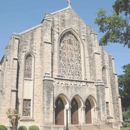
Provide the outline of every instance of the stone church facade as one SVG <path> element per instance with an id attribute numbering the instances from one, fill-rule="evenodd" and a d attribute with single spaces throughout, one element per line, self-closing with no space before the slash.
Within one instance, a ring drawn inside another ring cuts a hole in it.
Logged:
<path id="1" fill-rule="evenodd" d="M 68 120 L 69 125 L 81 124 L 93 124 L 95 119 L 101 122 L 107 122 L 109 117 L 112 122 L 118 122 L 122 121 L 121 104 L 118 89 L 117 76 L 115 72 L 113 56 L 106 52 L 103 47 L 99 46 L 97 38 L 97 35 L 90 26 L 89 26 L 75 13 L 71 7 L 66 8 L 50 14 L 46 13 L 44 18 L 41 23 L 37 26 L 18 34 L 13 34 L 9 41 L 5 50 L 5 54 L 0 63 L 0 123 L 8 126 L 10 125 L 6 113 L 9 108 L 18 110 L 20 114 L 19 126 L 22 125 L 29 126 L 33 124 L 38 125 L 42 129 L 50 125 L 54 127 L 58 125 L 60 126 L 66 124 L 66 114 L 65 105 L 69 103 Z"/>

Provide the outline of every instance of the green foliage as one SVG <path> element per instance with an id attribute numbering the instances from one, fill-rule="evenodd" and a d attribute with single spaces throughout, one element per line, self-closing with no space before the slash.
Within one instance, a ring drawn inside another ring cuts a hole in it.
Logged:
<path id="1" fill-rule="evenodd" d="M 130 110 L 123 113 L 123 119 L 126 120 L 130 119 Z"/>
<path id="2" fill-rule="evenodd" d="M 6 113 L 8 118 L 11 119 L 12 119 L 11 112 L 11 108 L 9 108 Z"/>
<path id="3" fill-rule="evenodd" d="M 6 126 L 2 125 L 0 125 L 0 130 L 7 130 Z"/>
<path id="4" fill-rule="evenodd" d="M 124 125 L 124 127 L 130 127 L 130 122 L 125 122 Z"/>
<path id="5" fill-rule="evenodd" d="M 123 70 L 124 74 L 118 76 L 119 87 L 119 91 L 121 98 L 122 102 L 122 106 L 127 107 L 129 107 L 130 105 L 130 64 L 126 64 L 128 65 L 124 65 L 123 68 L 124 72 Z"/>
<path id="6" fill-rule="evenodd" d="M 35 125 L 33 125 L 29 127 L 29 130 L 39 130 L 39 127 Z"/>
<path id="7" fill-rule="evenodd" d="M 130 15 L 130 1 L 128 0 L 116 0 L 115 5 L 114 3 L 113 7 L 115 11 L 118 15 L 123 12 L 125 12 L 123 13 L 127 16 L 129 13 Z"/>
<path id="8" fill-rule="evenodd" d="M 97 17 L 95 18 L 95 22 L 99 27 L 100 33 L 101 31 L 104 35 L 100 40 L 100 45 L 107 45 L 109 43 L 120 43 L 128 46 L 129 48 L 130 46 L 130 22 L 129 18 L 130 13 L 130 1 L 128 0 L 116 0 L 115 4 L 113 6 L 113 10 L 112 15 L 108 16 L 106 16 L 106 11 L 102 9 L 101 8 L 97 14 Z M 127 10 L 128 8 L 129 10 Z"/>
<path id="9" fill-rule="evenodd" d="M 20 130 L 27 130 L 26 126 L 21 126 L 17 129 Z"/>

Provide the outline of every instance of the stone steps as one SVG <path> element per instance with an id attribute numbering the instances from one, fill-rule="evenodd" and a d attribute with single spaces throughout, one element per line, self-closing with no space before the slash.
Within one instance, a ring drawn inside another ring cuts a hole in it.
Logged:
<path id="1" fill-rule="evenodd" d="M 73 126 L 69 126 L 69 130 L 115 130 L 119 130 L 116 128 L 112 128 L 104 124 L 102 125 L 100 125 L 100 129 L 99 128 L 99 126 L 91 125 L 85 125 L 79 126 L 81 125 Z"/>

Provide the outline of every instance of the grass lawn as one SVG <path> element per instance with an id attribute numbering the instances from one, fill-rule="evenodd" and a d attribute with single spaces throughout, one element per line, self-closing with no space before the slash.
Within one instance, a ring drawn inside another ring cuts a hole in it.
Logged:
<path id="1" fill-rule="evenodd" d="M 119 130 L 130 130 L 130 127 L 124 127 L 126 128 L 122 128 Z"/>

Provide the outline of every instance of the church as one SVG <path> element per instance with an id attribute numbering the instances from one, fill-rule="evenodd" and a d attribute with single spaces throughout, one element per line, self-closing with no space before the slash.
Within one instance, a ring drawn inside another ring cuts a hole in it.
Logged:
<path id="1" fill-rule="evenodd" d="M 52 13 L 46 13 L 41 23 L 36 26 L 17 34 L 12 34 L 12 35 L 5 49 L 5 53 L 0 62 L 0 123 L 10 128 L 10 123 L 6 113 L 9 108 L 18 110 L 20 114 L 20 118 L 18 122 L 18 126 L 25 125 L 27 128 L 32 125 L 37 125 L 42 130 L 63 130 L 68 122 L 68 127 L 79 125 L 81 126 L 94 125 L 96 121 L 101 124 L 109 123 L 114 128 L 119 127 L 122 121 L 121 103 L 118 88 L 117 75 L 115 71 L 114 57 L 107 52 L 102 46 L 99 46 L 97 35 L 92 28 L 85 23 L 76 13 L 72 8 L 69 3 L 68 7 Z M 65 105 L 69 106 L 67 111 Z"/>

